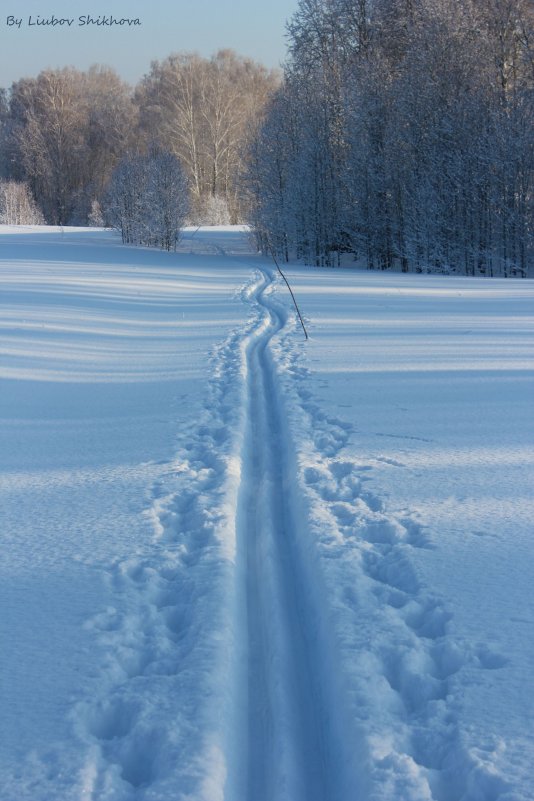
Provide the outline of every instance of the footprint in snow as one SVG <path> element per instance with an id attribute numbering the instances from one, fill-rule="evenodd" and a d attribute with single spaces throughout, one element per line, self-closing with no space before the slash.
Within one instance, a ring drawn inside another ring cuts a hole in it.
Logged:
<path id="1" fill-rule="evenodd" d="M 487 644 L 479 644 L 475 650 L 475 655 L 481 667 L 485 669 L 493 670 L 502 668 L 508 665 L 510 662 L 509 658 L 500 653 Z"/>

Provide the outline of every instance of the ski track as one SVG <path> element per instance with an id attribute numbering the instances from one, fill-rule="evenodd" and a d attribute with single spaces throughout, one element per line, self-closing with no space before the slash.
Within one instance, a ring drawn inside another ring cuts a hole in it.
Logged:
<path id="1" fill-rule="evenodd" d="M 274 272 L 264 267 L 240 294 L 252 311 L 247 325 L 232 332 L 212 355 L 212 377 L 203 420 L 193 422 L 175 458 L 147 495 L 147 526 L 152 533 L 144 550 L 111 567 L 108 578 L 117 595 L 117 604 L 88 621 L 106 655 L 106 691 L 74 709 L 75 724 L 89 751 L 81 796 L 95 801 L 168 798 L 218 801 L 450 801 L 478 798 L 491 801 L 508 789 L 489 765 L 492 755 L 476 754 L 465 745 L 458 725 L 461 701 L 455 693 L 454 676 L 467 664 L 495 670 L 504 664 L 499 654 L 456 641 L 450 632 L 450 615 L 439 598 L 420 582 L 413 561 L 414 550 L 434 547 L 431 537 L 408 511 L 400 520 L 388 515 L 380 498 L 365 489 L 371 466 L 342 457 L 352 428 L 323 410 L 314 399 L 293 316 L 274 294 Z"/>
<path id="2" fill-rule="evenodd" d="M 273 278 L 266 278 L 264 287 L 256 293 L 256 301 L 264 310 L 264 321 L 247 351 L 247 423 L 237 525 L 238 549 L 244 564 L 245 587 L 247 675 L 243 685 L 247 687 L 246 721 L 243 741 L 248 743 L 247 757 L 240 774 L 247 780 L 238 797 L 263 801 L 273 799 L 303 801 L 340 798 L 339 789 L 344 783 L 338 755 L 343 751 L 334 726 L 335 715 L 328 698 L 328 688 L 320 670 L 322 649 L 315 624 L 317 613 L 313 607 L 296 540 L 294 489 L 282 410 L 276 384 L 276 375 L 269 353 L 269 342 L 284 326 L 288 314 L 268 301 Z"/>

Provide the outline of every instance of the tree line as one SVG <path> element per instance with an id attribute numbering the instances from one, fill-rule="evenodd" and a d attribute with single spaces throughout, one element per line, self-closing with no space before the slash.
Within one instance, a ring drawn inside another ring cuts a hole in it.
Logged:
<path id="1" fill-rule="evenodd" d="M 207 59 L 191 53 L 178 53 L 156 62 L 134 89 L 109 68 L 43 70 L 37 77 L 21 79 L 0 94 L 0 221 L 117 225 L 126 241 L 171 246 L 170 218 L 176 232 L 185 219 L 198 224 L 252 223 L 260 248 L 283 259 L 298 258 L 309 264 L 329 266 L 349 262 L 382 269 L 461 271 L 466 274 L 525 275 L 534 257 L 534 6 L 527 0 L 302 0 L 288 26 L 289 55 L 282 76 L 226 49 Z M 162 183 L 165 170 L 173 176 L 174 188 Z"/>
<path id="2" fill-rule="evenodd" d="M 274 95 L 250 152 L 248 180 L 252 219 L 260 247 L 273 250 L 282 258 L 298 257 L 313 265 L 333 265 L 350 258 L 371 268 L 413 270 L 456 270 L 469 274 L 525 274 L 534 256 L 534 7 L 528 0 L 302 0 L 288 26 L 289 56 L 281 86 Z"/>
<path id="3" fill-rule="evenodd" d="M 267 100 L 279 81 L 278 73 L 226 49 L 209 58 L 183 52 L 155 62 L 137 86 L 130 87 L 110 68 L 95 66 L 84 72 L 73 68 L 43 70 L 37 77 L 21 79 L 0 93 L 0 221 L 33 223 L 42 220 L 55 225 L 113 222 L 118 225 L 127 241 L 165 240 L 161 221 L 173 204 L 183 223 L 186 197 L 190 218 L 199 223 L 226 223 L 242 221 L 246 212 L 239 187 L 243 179 L 249 142 Z M 136 195 L 118 205 L 118 188 L 134 187 L 128 175 L 138 181 Z M 175 189 L 164 186 L 165 168 L 175 181 Z M 26 199 L 24 204 L 16 201 L 15 194 Z"/>

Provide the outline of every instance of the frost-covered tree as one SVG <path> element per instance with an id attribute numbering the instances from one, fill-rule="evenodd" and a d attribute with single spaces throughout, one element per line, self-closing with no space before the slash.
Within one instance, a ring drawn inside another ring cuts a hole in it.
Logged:
<path id="1" fill-rule="evenodd" d="M 97 227 L 102 227 L 105 225 L 105 221 L 102 212 L 101 206 L 98 200 L 93 199 L 91 203 L 91 210 L 88 216 L 88 222 L 90 226 Z"/>
<path id="2" fill-rule="evenodd" d="M 220 195 L 208 195 L 203 202 L 201 208 L 195 209 L 193 221 L 196 225 L 228 225 L 232 223 L 229 204 L 225 197 Z"/>
<path id="3" fill-rule="evenodd" d="M 294 104 L 289 84 L 285 83 L 272 100 L 268 107 L 265 120 L 252 143 L 249 155 L 249 167 L 246 184 L 249 197 L 250 220 L 256 235 L 259 248 L 265 251 L 272 249 L 287 261 L 289 257 L 289 250 L 297 240 L 296 228 L 298 216 L 295 195 L 299 185 L 294 169 L 298 145 L 298 106 Z"/>
<path id="4" fill-rule="evenodd" d="M 43 215 L 32 196 L 27 184 L 14 181 L 0 181 L 0 223 L 10 225 L 42 225 L 45 221 Z"/>
<path id="5" fill-rule="evenodd" d="M 253 208 L 251 219 L 259 230 L 258 239 L 267 239 L 283 258 L 293 253 L 309 263 L 330 265 L 338 262 L 341 252 L 349 246 L 347 172 L 348 141 L 344 100 L 346 77 L 353 65 L 365 56 L 369 48 L 369 3 L 362 0 L 356 3 L 349 0 L 302 0 L 288 27 L 290 38 L 290 59 L 286 67 L 284 85 L 280 88 L 250 153 L 249 183 Z"/>
<path id="6" fill-rule="evenodd" d="M 53 223 L 86 222 L 92 199 L 99 199 L 113 169 L 127 148 L 133 130 L 135 110 L 128 89 L 113 71 L 106 68 L 93 67 L 85 73 L 71 68 L 43 71 L 37 77 L 20 80 L 11 86 L 8 117 L 3 138 L 4 170 L 8 177 L 27 181 L 48 222 Z"/>
<path id="7" fill-rule="evenodd" d="M 84 72 L 71 68 L 43 70 L 36 78 L 25 78 L 14 83 L 8 92 L 0 91 L 0 176 L 28 183 L 48 222 L 84 224 L 88 221 L 93 201 L 101 201 L 112 172 L 127 152 L 143 152 L 154 145 L 175 155 L 183 166 L 191 187 L 191 218 L 211 222 L 223 219 L 235 222 L 243 219 L 245 197 L 241 183 L 244 171 L 247 146 L 268 98 L 278 83 L 278 73 L 228 50 L 221 50 L 209 59 L 193 54 L 176 54 L 154 64 L 133 93 L 109 68 L 95 66 Z"/>
<path id="8" fill-rule="evenodd" d="M 178 159 L 172 153 L 161 151 L 155 151 L 148 156 L 148 177 L 145 202 L 147 209 L 147 218 L 149 237 L 148 243 L 166 250 L 176 249 L 181 229 L 185 221 L 189 208 L 187 181 Z"/>
<path id="9" fill-rule="evenodd" d="M 175 249 L 188 211 L 188 195 L 187 182 L 178 160 L 173 154 L 157 150 L 152 150 L 147 154 L 129 155 L 122 160 L 113 174 L 104 203 L 104 215 L 110 225 L 121 231 L 123 242 L 158 247 L 168 250 Z"/>
<path id="10" fill-rule="evenodd" d="M 244 166 L 243 158 L 249 134 L 276 84 L 277 74 L 248 59 L 242 58 L 229 50 L 223 50 L 208 59 L 189 53 L 174 54 L 160 62 L 154 62 L 149 73 L 137 88 L 136 99 L 140 116 L 140 131 L 150 143 L 155 140 L 159 146 L 178 157 L 189 179 L 193 217 L 198 220 L 211 219 L 214 208 L 225 201 L 231 221 L 236 222 L 242 217 L 240 181 Z"/>
<path id="11" fill-rule="evenodd" d="M 8 164 L 9 158 L 7 150 L 8 132 L 10 123 L 9 116 L 9 103 L 8 94 L 6 89 L 0 89 L 0 177 L 7 177 L 9 172 Z"/>
<path id="12" fill-rule="evenodd" d="M 456 270 L 471 274 L 524 274 L 534 256 L 534 7 L 526 0 L 362 0 L 301 0 L 289 27 L 290 55 L 283 82 L 250 150 L 248 184 L 252 200 L 251 222 L 257 227 L 259 242 L 270 240 L 281 256 L 292 254 L 312 264 L 335 264 L 344 250 L 370 267 L 422 270 Z"/>

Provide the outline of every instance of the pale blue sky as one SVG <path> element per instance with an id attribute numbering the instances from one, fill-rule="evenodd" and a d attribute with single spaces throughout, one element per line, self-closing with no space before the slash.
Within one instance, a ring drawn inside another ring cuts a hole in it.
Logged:
<path id="1" fill-rule="evenodd" d="M 298 0 L 171 0 L 58 0 L 3 0 L 0 15 L 0 87 L 9 87 L 13 81 L 26 76 L 34 76 L 43 68 L 73 65 L 84 70 L 93 63 L 102 63 L 114 67 L 124 79 L 134 84 L 148 70 L 151 60 L 163 58 L 175 51 L 196 51 L 207 57 L 218 49 L 227 47 L 272 67 L 279 66 L 284 59 L 286 50 L 285 23 L 296 9 Z M 88 14 L 94 17 L 112 14 L 116 17 L 140 18 L 143 26 L 136 28 L 78 27 L 78 16 Z M 71 27 L 28 26 L 30 14 L 34 22 L 38 15 L 42 18 L 75 18 Z M 9 15 L 23 20 L 20 27 L 6 25 Z"/>

